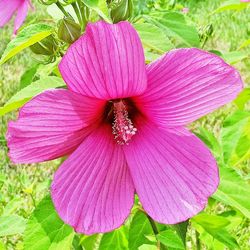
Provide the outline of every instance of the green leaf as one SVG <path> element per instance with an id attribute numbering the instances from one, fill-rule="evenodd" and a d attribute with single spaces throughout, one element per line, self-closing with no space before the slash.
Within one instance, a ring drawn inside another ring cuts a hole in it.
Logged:
<path id="1" fill-rule="evenodd" d="M 225 119 L 221 133 L 221 139 L 224 156 L 225 163 L 229 163 L 232 165 L 236 165 L 250 157 L 250 112 L 244 111 L 237 111 Z"/>
<path id="2" fill-rule="evenodd" d="M 230 224 L 230 221 L 225 218 L 225 217 L 214 215 L 212 215 L 204 213 L 200 213 L 192 218 L 191 220 L 196 222 L 197 223 L 201 225 L 205 225 L 211 229 L 216 229 L 223 228 Z"/>
<path id="3" fill-rule="evenodd" d="M 165 53 L 172 48 L 173 48 L 173 45 L 163 32 L 163 31 L 156 26 L 149 23 L 135 23 L 134 26 L 138 33 L 142 41 L 142 43 L 144 47 L 157 52 L 157 53 L 161 54 Z"/>
<path id="4" fill-rule="evenodd" d="M 231 168 L 223 166 L 221 166 L 220 169 L 220 184 L 215 194 L 213 194 L 213 198 L 224 203 L 225 204 L 231 206 L 236 209 L 238 210 L 248 218 L 250 218 L 250 204 L 249 195 L 250 185 L 239 176 L 236 171 Z"/>
<path id="5" fill-rule="evenodd" d="M 186 221 L 184 221 L 184 222 L 172 225 L 171 226 L 177 233 L 181 239 L 183 243 L 184 247 L 186 244 L 186 238 L 187 230 L 189 222 L 188 220 Z"/>
<path id="6" fill-rule="evenodd" d="M 157 13 L 151 16 L 144 16 L 144 19 L 148 22 L 160 28 L 168 38 L 175 39 L 180 42 L 184 44 L 184 46 L 193 47 L 198 47 L 200 46 L 200 42 L 198 33 L 195 27 L 192 26 L 187 24 L 185 18 L 182 14 L 173 12 L 166 12 L 162 17 L 158 17 L 159 14 L 156 12 Z"/>
<path id="7" fill-rule="evenodd" d="M 213 10 L 212 14 L 219 13 L 225 11 L 231 10 L 240 11 L 246 8 L 248 4 L 248 3 L 241 2 L 238 0 L 230 0 L 225 2 L 221 5 L 221 6 L 214 11 Z"/>
<path id="8" fill-rule="evenodd" d="M 222 56 L 227 63 L 231 64 L 235 64 L 247 58 L 248 58 L 248 54 L 246 52 L 240 51 L 233 51 L 231 52 L 223 53 Z"/>
<path id="9" fill-rule="evenodd" d="M 13 96 L 11 98 L 3 107 L 0 107 L 0 116 L 2 116 L 9 112 L 21 107 L 28 101 L 33 97 L 44 91 L 48 89 L 53 89 L 59 87 L 65 86 L 64 82 L 61 78 L 52 76 L 49 76 L 32 83 L 26 87 L 22 89 Z"/>
<path id="10" fill-rule="evenodd" d="M 91 9 L 92 9 L 100 16 L 106 21 L 112 23 L 112 22 L 109 16 L 109 12 L 106 0 L 83 0 L 84 4 Z"/>
<path id="11" fill-rule="evenodd" d="M 245 106 L 250 100 L 250 88 L 244 88 L 243 90 L 234 101 L 234 102 L 237 106 L 239 109 L 243 110 Z"/>
<path id="12" fill-rule="evenodd" d="M 31 25 L 26 27 L 18 33 L 18 35 L 12 40 L 10 42 L 4 52 L 2 56 L 0 61 L 0 65 L 4 63 L 11 58 L 26 48 L 40 41 L 46 37 L 52 34 L 53 28 L 50 26 L 43 24 L 33 24 Z"/>
<path id="13" fill-rule="evenodd" d="M 217 139 L 214 135 L 213 133 L 202 127 L 200 127 L 198 133 L 195 133 L 210 149 L 216 157 L 217 158 L 221 156 L 221 147 Z"/>
<path id="14" fill-rule="evenodd" d="M 80 240 L 80 244 L 83 248 L 84 246 L 84 250 L 93 250 L 97 240 L 98 236 L 98 234 L 93 234 L 95 235 L 83 235 Z"/>
<path id="15" fill-rule="evenodd" d="M 72 243 L 74 235 L 73 229 L 62 221 L 57 214 L 50 197 L 48 196 L 41 201 L 34 211 L 31 217 L 28 222 L 24 235 L 24 250 L 36 250 L 40 249 L 53 250 L 63 249 L 64 250 L 70 250 Z"/>
<path id="16" fill-rule="evenodd" d="M 34 78 L 37 71 L 38 65 L 36 65 L 26 70 L 21 77 L 20 84 L 20 89 L 21 89 L 27 86 L 34 81 Z"/>
<path id="17" fill-rule="evenodd" d="M 242 49 L 250 45 L 250 39 L 249 39 L 245 41 L 244 41 L 239 48 L 240 49 Z"/>
<path id="18" fill-rule="evenodd" d="M 137 249 L 139 250 L 157 250 L 158 248 L 156 246 L 147 244 L 144 244 Z"/>
<path id="19" fill-rule="evenodd" d="M 26 224 L 26 220 L 23 218 L 19 216 L 15 215 L 10 215 L 8 216 L 1 216 L 0 219 L 0 237 L 5 236 L 17 234 L 22 234 L 25 229 Z"/>
<path id="20" fill-rule="evenodd" d="M 150 244 L 150 242 L 146 236 L 154 233 L 153 232 L 153 231 L 150 223 L 146 215 L 142 212 L 138 211 L 133 218 L 129 230 L 129 249 L 132 250 L 137 250 L 139 246 L 143 245 L 144 244 Z"/>
<path id="21" fill-rule="evenodd" d="M 99 250 L 105 250 L 109 249 L 114 250 L 127 250 L 128 248 L 128 244 L 127 235 L 125 229 L 125 227 L 122 227 L 109 233 L 104 234 L 102 238 L 99 246 Z"/>
<path id="22" fill-rule="evenodd" d="M 212 215 L 208 215 L 208 214 L 203 213 L 196 216 L 191 219 L 192 223 L 193 226 L 200 232 L 201 232 L 199 227 L 197 227 L 197 223 L 200 226 L 209 234 L 214 238 L 221 242 L 230 249 L 236 249 L 240 248 L 236 240 L 230 234 L 225 228 L 226 226 L 230 224 L 230 222 L 225 218 L 221 216 Z"/>
<path id="23" fill-rule="evenodd" d="M 170 248 L 179 249 L 185 249 L 185 248 L 181 239 L 172 229 L 169 229 L 161 232 L 157 235 L 157 239 L 166 246 Z"/>

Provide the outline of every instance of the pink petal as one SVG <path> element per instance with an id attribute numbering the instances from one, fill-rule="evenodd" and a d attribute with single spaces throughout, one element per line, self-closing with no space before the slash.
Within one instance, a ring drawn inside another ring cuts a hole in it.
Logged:
<path id="1" fill-rule="evenodd" d="M 0 27 L 2 27 L 7 23 L 8 23 L 15 12 L 19 6 L 21 4 L 22 0 L 0 0 Z"/>
<path id="2" fill-rule="evenodd" d="M 108 100 L 109 99 L 123 98 L 143 93 L 146 87 L 146 75 L 145 62 L 142 45 L 138 35 L 132 25 L 127 22 L 121 22 L 117 24 L 109 24 L 102 21 L 88 25 L 85 34 L 71 46 L 62 60 L 59 66 L 61 73 L 69 88 L 74 91 L 86 95 Z"/>
<path id="3" fill-rule="evenodd" d="M 23 0 L 21 5 L 19 6 L 16 17 L 14 25 L 14 34 L 16 34 L 17 30 L 21 27 L 27 15 L 29 6 L 30 5 L 30 1 L 28 0 Z"/>
<path id="4" fill-rule="evenodd" d="M 134 195 L 134 188 L 126 163 L 122 147 L 117 145 L 113 139 L 111 127 L 103 125 L 86 138 L 76 151 L 63 163 L 55 174 L 52 186 L 52 197 L 57 211 L 61 218 L 68 224 L 74 227 L 77 232 L 88 234 L 98 233 L 110 231 L 120 226 L 128 216 L 133 205 Z"/>
<path id="5" fill-rule="evenodd" d="M 70 153 L 77 147 L 93 128 L 92 124 L 97 122 L 97 118 L 103 110 L 104 102 L 96 99 L 83 96 L 70 91 L 60 89 L 62 90 L 49 90 L 37 96 L 25 105 L 20 111 L 18 120 L 15 122 L 9 122 L 7 136 L 8 146 L 10 150 L 9 155 L 13 162 L 18 163 L 31 163 L 44 161 L 54 159 Z"/>
<path id="6" fill-rule="evenodd" d="M 195 136 L 183 128 L 167 130 L 162 130 L 152 124 L 145 124 L 137 124 L 138 132 L 129 145 L 125 149 L 125 154 L 136 191 L 143 206 L 147 213 L 155 220 L 161 223 L 168 224 L 175 224 L 184 221 L 198 213 L 205 207 L 208 197 L 213 194 L 217 187 L 219 181 L 217 165 L 215 160 L 204 144 Z"/>
<path id="7" fill-rule="evenodd" d="M 222 59 L 215 55 L 198 49 L 193 48 L 191 49 L 180 49 L 171 51 L 157 61 L 154 62 L 147 67 L 148 83 L 148 88 L 145 93 L 135 100 L 147 116 L 158 124 L 165 126 L 174 126 L 185 125 L 213 111 L 219 107 L 233 100 L 242 89 L 243 84 L 239 74 L 234 68 L 225 63 Z"/>

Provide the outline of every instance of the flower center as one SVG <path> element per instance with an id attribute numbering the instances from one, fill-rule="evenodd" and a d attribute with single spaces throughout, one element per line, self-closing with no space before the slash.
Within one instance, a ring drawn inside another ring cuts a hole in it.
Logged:
<path id="1" fill-rule="evenodd" d="M 128 145 L 128 144 L 131 139 L 136 133 L 137 129 L 134 127 L 132 122 L 128 115 L 128 112 L 127 107 L 124 101 L 122 100 L 117 100 L 113 102 L 113 112 L 114 116 L 112 126 L 114 137 L 114 138 L 119 145 L 124 145 L 124 144 Z"/>

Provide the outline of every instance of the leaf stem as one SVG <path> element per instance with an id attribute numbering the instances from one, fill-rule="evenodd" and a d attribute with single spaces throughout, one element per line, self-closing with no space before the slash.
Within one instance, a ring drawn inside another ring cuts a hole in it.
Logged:
<path id="1" fill-rule="evenodd" d="M 152 227 L 153 231 L 155 235 L 156 237 L 159 232 L 157 226 L 155 222 L 150 216 L 146 214 L 149 221 Z M 160 250 L 167 250 L 167 247 L 164 245 L 157 239 L 157 249 Z"/>
<path id="2" fill-rule="evenodd" d="M 57 7 L 59 8 L 64 15 L 68 17 L 69 15 L 61 4 L 60 2 L 56 2 Z"/>
<path id="3" fill-rule="evenodd" d="M 201 250 L 201 243 L 199 237 L 199 233 L 196 229 L 195 231 L 196 243 L 196 248 L 197 250 Z"/>

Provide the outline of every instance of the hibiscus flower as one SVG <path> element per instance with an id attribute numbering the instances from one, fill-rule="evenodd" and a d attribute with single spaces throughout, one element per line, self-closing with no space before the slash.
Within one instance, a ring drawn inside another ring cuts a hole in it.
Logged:
<path id="1" fill-rule="evenodd" d="M 74 227 L 77 232 L 90 234 L 110 231 L 120 226 L 129 215 L 134 202 L 134 195 L 137 194 L 144 209 L 155 221 L 167 224 L 175 224 L 186 220 L 204 209 L 208 198 L 216 191 L 219 181 L 218 168 L 214 158 L 205 144 L 187 129 L 186 125 L 233 100 L 242 89 L 242 81 L 236 70 L 216 55 L 194 48 L 171 50 L 156 61 L 146 66 L 142 45 L 137 33 L 130 23 L 123 22 L 113 25 L 102 21 L 87 25 L 86 32 L 68 50 L 58 67 L 69 89 L 49 90 L 35 97 L 20 109 L 18 121 L 9 123 L 7 136 L 10 157 L 14 163 L 32 163 L 50 160 L 66 155 L 70 155 L 58 169 L 54 177 L 51 190 L 53 202 L 60 217 L 68 224 Z"/>
<path id="2" fill-rule="evenodd" d="M 16 34 L 17 30 L 21 27 L 27 15 L 29 6 L 31 6 L 31 4 L 30 0 L 0 0 L 0 27 L 2 27 L 7 24 L 15 13 L 17 13 L 16 16 L 14 24 L 14 34 Z"/>

